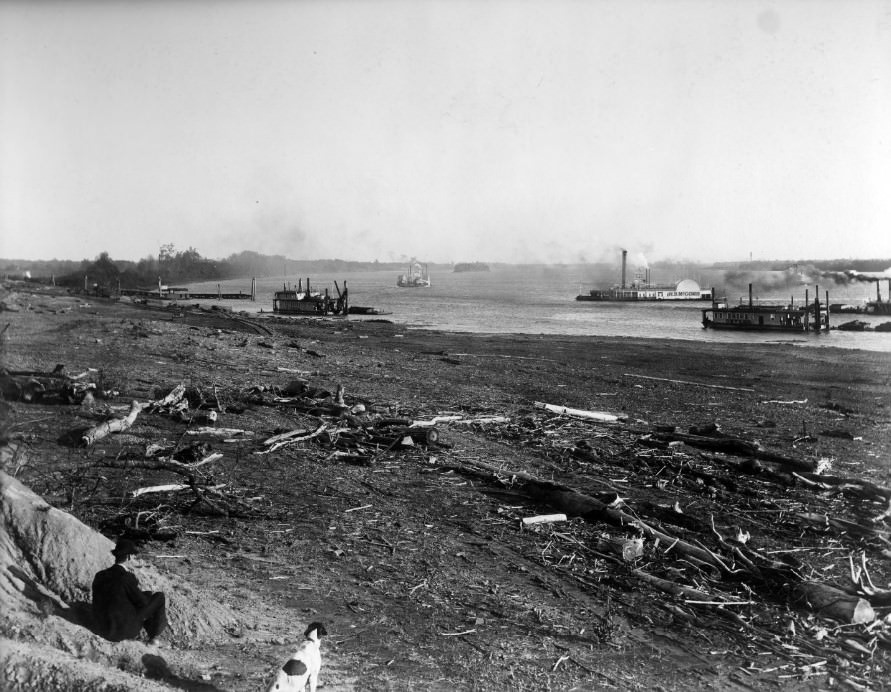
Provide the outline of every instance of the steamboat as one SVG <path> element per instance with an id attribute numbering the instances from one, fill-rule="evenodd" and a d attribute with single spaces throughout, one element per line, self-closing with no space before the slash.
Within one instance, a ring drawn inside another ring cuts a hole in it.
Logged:
<path id="1" fill-rule="evenodd" d="M 866 312 L 868 313 L 880 315 L 891 315 L 891 279 L 888 279 L 888 299 L 882 300 L 880 285 L 879 281 L 876 281 L 876 291 L 877 293 L 875 301 L 868 301 L 866 307 Z"/>
<path id="2" fill-rule="evenodd" d="M 860 314 L 891 315 L 891 279 L 888 279 L 888 299 L 883 299 L 881 293 L 880 279 L 875 279 L 876 285 L 876 299 L 857 304 L 831 304 L 830 311 L 834 313 L 851 313 Z"/>
<path id="3" fill-rule="evenodd" d="M 422 266 L 419 262 L 415 262 L 409 265 L 407 274 L 398 275 L 397 282 L 397 287 L 430 287 L 431 283 L 426 265 Z"/>
<path id="4" fill-rule="evenodd" d="M 684 279 L 672 284 L 655 284 L 650 282 L 650 273 L 648 268 L 638 271 L 631 283 L 626 283 L 626 272 L 627 250 L 622 250 L 621 284 L 605 289 L 592 289 L 586 294 L 577 295 L 576 301 L 611 301 L 615 302 L 712 300 L 714 293 L 713 289 L 702 289 L 697 282 L 691 279 Z"/>

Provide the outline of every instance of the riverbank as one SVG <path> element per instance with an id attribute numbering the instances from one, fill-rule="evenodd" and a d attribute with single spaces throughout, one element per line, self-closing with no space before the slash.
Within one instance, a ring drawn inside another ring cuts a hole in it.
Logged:
<path id="1" fill-rule="evenodd" d="M 25 456 L 15 476 L 50 502 L 110 536 L 151 515 L 153 532 L 166 539 L 145 542 L 148 568 L 178 576 L 239 614 L 244 631 L 200 646 L 176 644 L 163 653 L 168 662 L 187 661 L 205 689 L 256 690 L 312 619 L 326 622 L 324 689 L 751 689 L 773 684 L 802 689 L 832 688 L 846 681 L 880 688 L 890 669 L 882 624 L 839 625 L 781 586 L 795 577 L 852 590 L 850 558 L 864 559 L 876 588 L 889 587 L 887 518 L 874 522 L 889 500 L 863 488 L 891 486 L 891 353 L 775 345 L 732 345 L 655 339 L 463 334 L 405 328 L 391 321 L 287 319 L 191 308 L 158 310 L 13 287 L 4 296 L 3 366 L 11 371 L 84 373 L 97 386 L 93 405 L 8 401 L 9 438 Z M 202 487 L 217 487 L 216 510 L 187 490 L 132 495 L 139 488 L 178 481 L 170 471 L 109 463 L 115 459 L 146 459 L 149 444 L 186 446 L 193 438 L 220 455 L 200 478 Z M 190 393 L 184 415 L 146 408 L 130 429 L 87 448 L 63 444 L 64 433 L 165 394 L 182 382 Z M 368 431 L 385 419 L 431 420 L 437 417 L 461 418 L 437 424 L 438 443 L 382 447 Z M 529 478 L 561 484 L 601 503 L 558 522 L 523 524 L 523 520 L 566 510 L 566 497 L 547 494 Z M 37 627 L 23 610 L 16 635 L 7 627 L 2 636 L 54 647 L 53 616 Z M 536 407 L 536 401 L 617 416 L 607 424 L 558 415 Z M 187 434 L 210 409 L 218 412 L 216 427 L 245 431 L 227 438 Z M 263 440 L 295 430 L 317 432 L 323 433 L 269 452 Z M 828 465 L 847 485 L 820 484 L 803 469 Z M 626 560 L 609 546 L 637 539 L 642 552 Z M 783 561 L 786 582 L 768 577 L 768 560 Z M 687 546 L 706 547 L 727 570 L 688 550 Z M 65 637 L 94 637 L 60 620 Z M 864 532 L 835 528 L 830 521 L 850 521 Z M 643 523 L 609 523 L 619 512 Z M 340 385 L 348 416 L 336 415 Z M 769 450 L 774 460 L 741 450 Z M 728 452 L 727 439 L 748 443 Z M 744 561 L 765 561 L 752 573 Z"/>

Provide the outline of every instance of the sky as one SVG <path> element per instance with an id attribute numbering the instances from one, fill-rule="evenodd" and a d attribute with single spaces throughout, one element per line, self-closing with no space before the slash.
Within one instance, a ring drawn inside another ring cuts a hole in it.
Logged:
<path id="1" fill-rule="evenodd" d="M 619 247 L 652 260 L 712 261 L 891 257 L 891 0 L 192 0 L 0 1 L 0 258 L 90 260 L 105 251 L 116 260 L 155 256 L 163 243 L 219 259 L 244 250 L 302 259 L 534 262 L 615 261 Z"/>

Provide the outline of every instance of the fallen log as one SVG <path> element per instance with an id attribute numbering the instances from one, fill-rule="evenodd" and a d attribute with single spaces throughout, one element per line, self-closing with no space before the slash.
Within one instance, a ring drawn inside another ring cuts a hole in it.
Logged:
<path id="1" fill-rule="evenodd" d="M 185 394 L 186 389 L 185 384 L 180 383 L 164 397 L 149 403 L 153 410 L 166 408 L 179 402 Z"/>
<path id="2" fill-rule="evenodd" d="M 891 538 L 889 538 L 889 531 L 858 523 L 834 517 L 824 514 L 809 512 L 802 512 L 789 515 L 796 517 L 805 524 L 815 528 L 826 529 L 833 529 L 840 533 L 862 538 L 873 538 L 882 542 L 887 546 L 891 546 Z"/>
<path id="3" fill-rule="evenodd" d="M 791 471 L 813 472 L 817 470 L 817 463 L 793 458 L 778 453 L 763 449 L 759 444 L 738 438 L 726 437 L 712 437 L 673 432 L 657 432 L 650 434 L 649 438 L 665 442 L 679 441 L 697 448 L 738 456 L 749 457 L 776 463 Z"/>
<path id="4" fill-rule="evenodd" d="M 439 431 L 434 427 L 426 427 L 421 429 L 416 429 L 410 428 L 406 431 L 406 435 L 415 443 L 427 446 L 436 444 L 439 440 Z"/>
<path id="5" fill-rule="evenodd" d="M 321 424 L 315 431 L 311 432 L 302 429 L 280 434 L 267 439 L 263 444 L 269 448 L 255 452 L 258 456 L 270 453 L 280 448 L 297 442 L 306 441 L 319 436 L 328 429 L 328 424 Z"/>
<path id="6" fill-rule="evenodd" d="M 755 388 L 746 388 L 709 384 L 683 380 L 665 378 L 627 373 L 622 373 L 626 377 L 667 382 L 675 384 L 680 384 L 710 388 L 734 391 L 754 392 Z"/>
<path id="7" fill-rule="evenodd" d="M 567 515 L 561 513 L 557 514 L 539 515 L 528 517 L 523 517 L 521 521 L 524 527 L 525 526 L 558 522 L 567 521 Z"/>
<path id="8" fill-rule="evenodd" d="M 144 487 L 131 491 L 131 497 L 135 498 L 146 494 L 164 492 L 173 492 L 190 488 L 189 484 L 180 483 L 178 484 L 167 484 L 154 486 Z"/>
<path id="9" fill-rule="evenodd" d="M 869 602 L 864 599 L 828 585 L 814 582 L 802 582 L 793 587 L 794 604 L 825 617 L 840 621 L 844 624 L 862 624 L 872 622 L 875 618 L 875 613 Z"/>
<path id="10" fill-rule="evenodd" d="M 189 483 L 184 484 L 170 484 L 153 486 L 141 488 L 131 491 L 131 496 L 135 498 L 146 494 L 162 492 L 177 492 L 181 490 L 190 489 L 194 487 Z M 213 486 L 209 486 L 205 489 L 216 490 L 225 487 L 226 484 L 220 484 Z"/>
<path id="11" fill-rule="evenodd" d="M 213 453 L 196 462 L 190 463 L 183 463 L 167 457 L 139 459 L 116 459 L 110 458 L 101 460 L 97 465 L 113 468 L 127 469 L 134 468 L 142 468 L 156 470 L 164 470 L 188 477 L 190 480 L 194 480 L 197 470 L 202 466 L 222 458 L 223 453 Z"/>
<path id="12" fill-rule="evenodd" d="M 133 401 L 129 413 L 126 417 L 113 419 L 102 423 L 88 430 L 82 434 L 81 439 L 83 445 L 90 446 L 112 433 L 124 431 L 131 427 L 137 417 L 143 406 L 136 401 Z"/>
<path id="13" fill-rule="evenodd" d="M 508 423 L 510 422 L 510 418 L 506 416 L 493 415 L 491 416 L 483 416 L 475 418 L 464 418 L 454 421 L 455 424 L 460 425 L 483 424 L 493 424 Z"/>
<path id="14" fill-rule="evenodd" d="M 222 437 L 252 436 L 254 433 L 248 430 L 232 428 L 220 428 L 204 426 L 202 427 L 186 430 L 184 434 L 191 435 L 204 435 Z"/>
<path id="15" fill-rule="evenodd" d="M 566 415 L 591 421 L 607 423 L 617 422 L 627 420 L 627 417 L 603 412 L 578 409 L 536 401 L 533 405 L 535 408 L 542 409 L 561 415 Z"/>
<path id="16" fill-rule="evenodd" d="M 641 580 L 668 594 L 693 600 L 705 600 L 709 594 L 705 592 L 678 584 L 649 574 L 638 569 L 633 569 L 632 573 Z"/>
<path id="17" fill-rule="evenodd" d="M 618 556 L 625 562 L 632 562 L 643 555 L 644 549 L 643 538 L 634 538 L 630 539 L 626 538 L 605 537 L 598 540 L 595 547 L 598 551 L 614 554 Z"/>
<path id="18" fill-rule="evenodd" d="M 802 472 L 793 474 L 798 478 L 808 484 L 814 485 L 826 490 L 834 488 L 843 492 L 848 492 L 867 499 L 891 500 L 891 488 L 880 486 L 865 480 Z"/>

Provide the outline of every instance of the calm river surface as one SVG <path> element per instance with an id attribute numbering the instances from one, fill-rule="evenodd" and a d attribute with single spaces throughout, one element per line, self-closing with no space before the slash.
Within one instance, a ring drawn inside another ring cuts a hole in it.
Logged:
<path id="1" fill-rule="evenodd" d="M 709 303 L 600 303 L 575 301 L 575 296 L 593 287 L 593 278 L 584 266 L 520 267 L 495 265 L 490 272 L 432 272 L 430 288 L 400 288 L 396 286 L 397 271 L 349 272 L 341 275 L 311 274 L 312 289 L 335 291 L 334 282 L 348 285 L 351 305 L 370 306 L 392 313 L 385 318 L 408 327 L 478 333 L 506 333 L 642 337 L 651 337 L 722 343 L 789 343 L 809 347 L 833 347 L 891 352 L 891 332 L 835 332 L 816 334 L 739 332 L 702 329 L 701 309 Z M 221 301 L 235 311 L 271 312 L 273 293 L 287 283 L 296 285 L 298 277 L 257 277 L 257 301 Z M 875 297 L 875 283 L 861 283 L 844 286 L 819 286 L 822 301 L 828 288 L 831 303 L 860 303 Z M 718 295 L 726 295 L 732 304 L 747 296 L 747 287 L 725 287 L 722 272 L 700 272 L 694 276 L 653 277 L 668 282 L 688 277 L 698 281 L 703 288 L 716 286 Z M 803 301 L 807 287 L 813 301 L 815 286 L 795 285 L 758 293 L 758 275 L 754 275 L 755 298 Z M 891 316 L 831 315 L 835 325 L 857 318 L 875 324 L 891 321 Z M 250 291 L 250 278 L 219 283 L 223 292 Z M 217 292 L 217 281 L 189 285 L 194 292 Z M 615 282 L 617 277 L 606 277 L 596 283 L 603 288 Z M 763 285 L 773 285 L 776 277 L 763 272 Z M 369 318 L 350 316 L 351 321 Z M 882 283 L 883 298 L 887 286 L 887 282 Z"/>

